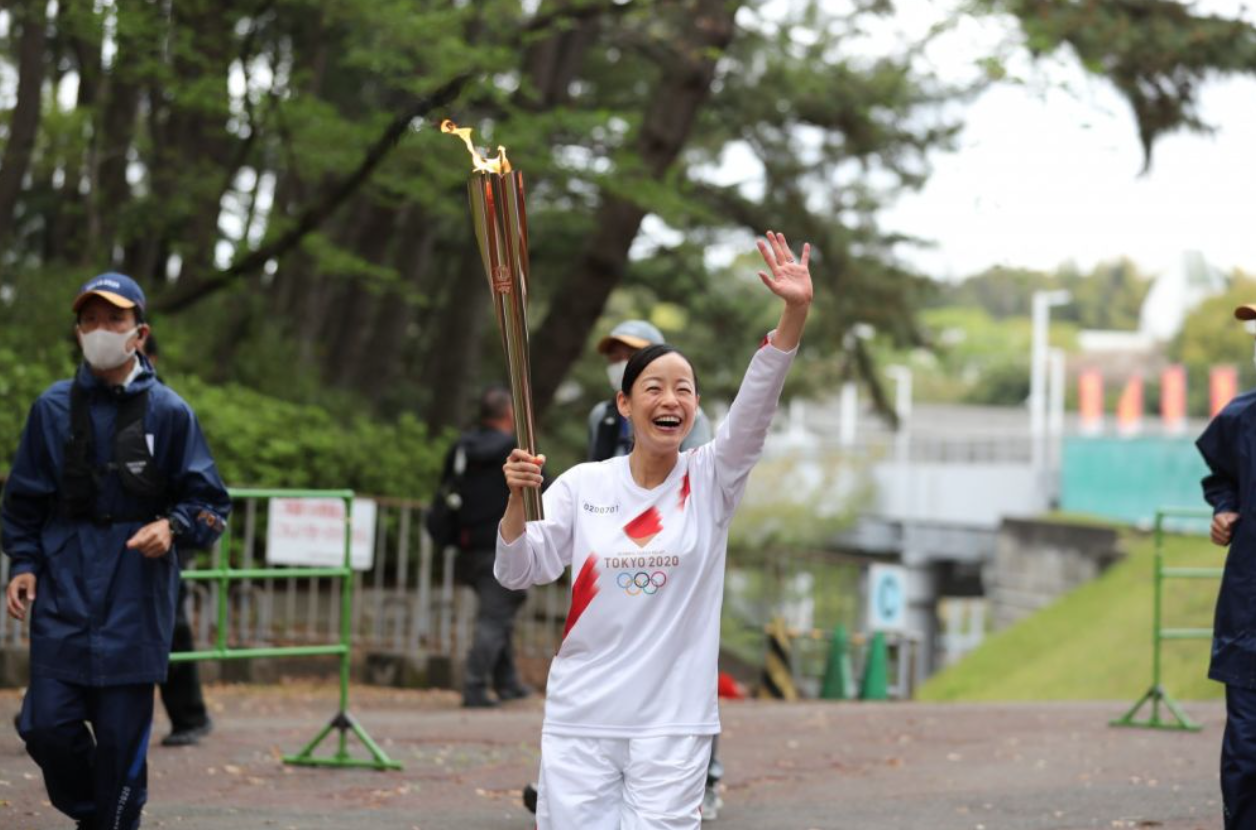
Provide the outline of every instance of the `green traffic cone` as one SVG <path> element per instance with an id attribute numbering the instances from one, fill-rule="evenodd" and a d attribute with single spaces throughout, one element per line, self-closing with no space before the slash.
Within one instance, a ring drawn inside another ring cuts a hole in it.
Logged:
<path id="1" fill-rule="evenodd" d="M 846 629 L 843 625 L 837 625 L 833 631 L 825 673 L 820 694 L 821 699 L 834 700 L 845 700 L 852 698 L 853 674 L 849 649 L 849 639 Z"/>
<path id="2" fill-rule="evenodd" d="M 888 700 L 888 650 L 884 632 L 876 632 L 869 643 L 862 681 L 860 696 L 860 700 Z"/>

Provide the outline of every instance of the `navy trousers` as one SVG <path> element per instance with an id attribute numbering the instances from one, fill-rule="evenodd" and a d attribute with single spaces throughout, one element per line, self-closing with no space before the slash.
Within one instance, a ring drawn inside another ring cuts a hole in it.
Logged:
<path id="1" fill-rule="evenodd" d="M 52 805 L 88 830 L 134 830 L 139 827 L 141 810 L 147 799 L 147 772 L 146 759 L 154 705 L 154 685 L 149 684 L 97 687 L 79 685 L 42 677 L 32 677 L 22 707 L 18 729 L 30 755 L 42 770 L 45 784 Z"/>
<path id="2" fill-rule="evenodd" d="M 210 720 L 203 697 L 199 676 L 198 664 L 194 662 L 170 663 L 166 682 L 159 686 L 161 699 L 171 722 L 172 732 L 181 732 L 206 726 Z M 186 609 L 187 591 L 186 582 L 180 581 L 177 600 L 171 652 L 193 652 L 195 643 L 192 630 Z"/>
<path id="3" fill-rule="evenodd" d="M 1225 817 L 1225 830 L 1256 830 L 1256 690 L 1226 685 L 1227 720 L 1222 743 L 1221 764 L 1221 786 Z"/>

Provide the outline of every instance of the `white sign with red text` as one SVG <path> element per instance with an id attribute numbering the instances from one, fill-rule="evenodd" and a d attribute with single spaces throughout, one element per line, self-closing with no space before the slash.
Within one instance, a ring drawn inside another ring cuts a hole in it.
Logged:
<path id="1" fill-rule="evenodd" d="M 343 500 L 331 498 L 273 498 L 269 503 L 266 559 L 269 565 L 289 565 L 313 567 L 338 567 L 343 564 L 345 537 Z M 365 571 L 372 568 L 376 519 L 376 503 L 368 499 L 354 499 L 352 511 L 351 565 L 354 570 Z"/>

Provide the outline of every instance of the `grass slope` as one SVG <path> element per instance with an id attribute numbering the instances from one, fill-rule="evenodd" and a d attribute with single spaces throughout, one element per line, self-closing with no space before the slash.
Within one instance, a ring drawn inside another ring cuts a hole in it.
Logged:
<path id="1" fill-rule="evenodd" d="M 918 692 L 917 699 L 932 701 L 986 701 L 1095 699 L 1133 702 L 1150 687 L 1152 666 L 1153 541 L 1150 535 L 1130 533 L 1124 539 L 1129 555 L 1105 574 L 987 640 L 964 659 L 929 679 Z M 1180 700 L 1222 697 L 1224 687 L 1207 679 L 1209 644 L 1205 640 L 1167 641 L 1162 647 L 1162 682 L 1169 693 Z M 1218 580 L 1166 580 L 1163 624 L 1167 627 L 1211 627 Z M 1225 552 L 1199 537 L 1167 536 L 1165 548 L 1167 566 L 1221 567 Z"/>

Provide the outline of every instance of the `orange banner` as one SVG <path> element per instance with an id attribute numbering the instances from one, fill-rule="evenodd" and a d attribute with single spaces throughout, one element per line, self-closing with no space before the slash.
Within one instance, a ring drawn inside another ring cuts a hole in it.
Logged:
<path id="1" fill-rule="evenodd" d="M 1116 417 L 1118 434 L 1124 437 L 1134 436 L 1141 432 L 1144 405 L 1143 388 L 1143 379 L 1141 375 L 1135 375 L 1128 380 L 1122 392 L 1117 406 Z"/>
<path id="2" fill-rule="evenodd" d="M 1166 434 L 1183 434 L 1187 428 L 1187 377 L 1185 367 L 1179 363 L 1165 368 L 1161 375 L 1160 404 L 1162 427 Z"/>
<path id="3" fill-rule="evenodd" d="M 1237 368 L 1233 365 L 1219 365 L 1211 367 L 1209 376 L 1210 388 L 1210 416 L 1214 417 L 1238 394 L 1238 375 Z"/>
<path id="4" fill-rule="evenodd" d="M 1089 368 L 1081 371 L 1078 378 L 1078 395 L 1079 429 L 1082 435 L 1097 435 L 1102 433 L 1104 417 L 1104 383 L 1102 373 L 1097 369 Z"/>

